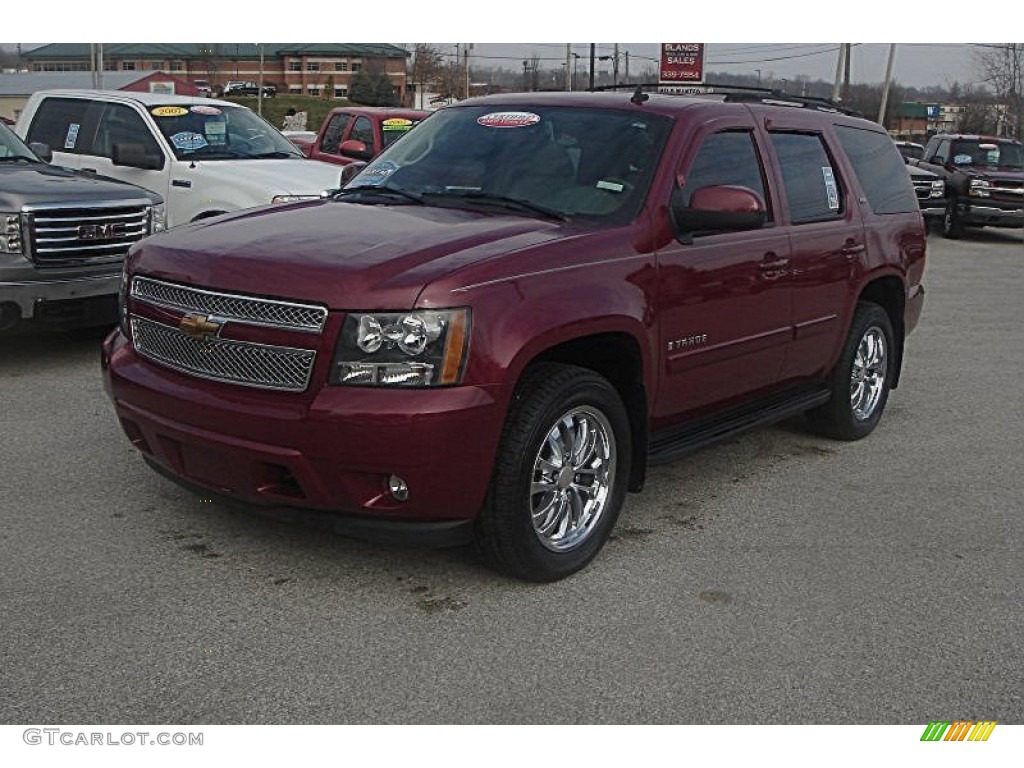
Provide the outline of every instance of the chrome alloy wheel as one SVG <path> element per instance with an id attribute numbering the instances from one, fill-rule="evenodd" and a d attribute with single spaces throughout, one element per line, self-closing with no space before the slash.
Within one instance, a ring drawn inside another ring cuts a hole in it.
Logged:
<path id="1" fill-rule="evenodd" d="M 616 447 L 614 433 L 609 421 L 601 412 L 583 405 L 568 411 L 555 422 L 542 442 L 534 461 L 529 499 L 533 528 L 543 546 L 551 551 L 566 552 L 579 546 L 592 534 L 607 506 L 616 468 Z"/>
<path id="2" fill-rule="evenodd" d="M 877 407 L 885 388 L 888 365 L 887 357 L 886 338 L 882 330 L 876 326 L 872 326 L 867 329 L 859 342 L 852 366 L 850 386 L 850 395 L 851 409 L 856 419 L 862 421 L 869 419 Z"/>

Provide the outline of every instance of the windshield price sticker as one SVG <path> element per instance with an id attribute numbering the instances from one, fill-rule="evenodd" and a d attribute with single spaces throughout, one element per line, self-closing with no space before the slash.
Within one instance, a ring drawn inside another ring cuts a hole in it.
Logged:
<path id="1" fill-rule="evenodd" d="M 391 161 L 382 161 L 371 166 L 366 167 L 359 175 L 360 186 L 375 186 L 383 184 L 394 172 L 398 170 L 399 166 Z"/>
<path id="2" fill-rule="evenodd" d="M 497 128 L 518 128 L 527 127 L 538 124 L 541 119 L 539 115 L 529 112 L 496 112 L 483 115 L 477 119 L 477 123 L 482 126 Z"/>
<path id="3" fill-rule="evenodd" d="M 839 210 L 839 199 L 837 187 L 832 168 L 827 166 L 822 168 L 823 179 L 828 202 L 828 206 L 830 210 Z"/>
<path id="4" fill-rule="evenodd" d="M 80 125 L 76 123 L 71 123 L 68 128 L 68 130 L 64 144 L 64 149 L 72 149 L 76 146 L 77 138 L 80 129 Z"/>
<path id="5" fill-rule="evenodd" d="M 207 105 L 193 105 L 190 109 L 191 112 L 195 114 L 211 116 L 218 116 L 222 114 L 222 112 L 219 108 Z"/>
<path id="6" fill-rule="evenodd" d="M 170 139 L 175 147 L 182 150 L 198 150 L 208 145 L 206 138 L 201 134 L 190 132 L 181 132 L 171 136 Z"/>
<path id="7" fill-rule="evenodd" d="M 151 114 L 156 117 L 177 117 L 189 114 L 187 108 L 176 106 L 160 106 L 152 109 Z"/>

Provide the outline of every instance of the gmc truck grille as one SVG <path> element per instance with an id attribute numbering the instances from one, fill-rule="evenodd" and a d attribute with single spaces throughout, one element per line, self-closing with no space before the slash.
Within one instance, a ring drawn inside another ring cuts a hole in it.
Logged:
<path id="1" fill-rule="evenodd" d="M 140 354 L 174 369 L 206 379 L 254 387 L 298 392 L 306 389 L 316 354 L 314 350 L 283 347 L 215 338 L 199 339 L 190 337 L 177 328 L 139 317 L 131 317 L 133 343 Z"/>
<path id="2" fill-rule="evenodd" d="M 131 279 L 130 296 L 133 302 L 182 313 L 182 318 L 177 327 L 135 314 L 130 317 L 133 344 L 140 355 L 170 368 L 202 378 L 256 388 L 299 392 L 307 389 L 316 356 L 316 350 L 221 338 L 220 329 L 226 325 L 256 326 L 292 332 L 299 331 L 320 335 L 328 313 L 325 307 L 246 295 L 224 293 L 138 276 Z"/>
<path id="3" fill-rule="evenodd" d="M 116 261 L 123 259 L 131 245 L 149 234 L 150 216 L 148 203 L 128 204 L 121 203 L 115 206 L 63 207 L 46 208 L 34 207 L 26 212 L 29 258 L 39 265 L 57 265 L 69 263 Z"/>
<path id="4" fill-rule="evenodd" d="M 930 197 L 931 189 L 931 180 L 914 180 L 913 184 L 916 195 L 919 200 L 926 200 Z"/>

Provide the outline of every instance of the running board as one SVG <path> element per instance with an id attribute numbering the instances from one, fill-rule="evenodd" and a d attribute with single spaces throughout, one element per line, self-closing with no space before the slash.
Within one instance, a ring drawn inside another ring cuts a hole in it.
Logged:
<path id="1" fill-rule="evenodd" d="M 648 461 L 650 465 L 664 464 L 687 454 L 738 434 L 760 427 L 770 425 L 828 402 L 831 393 L 821 385 L 810 389 L 806 387 L 781 393 L 764 400 L 729 410 L 711 417 L 707 417 L 658 431 L 652 435 L 649 445 Z"/>

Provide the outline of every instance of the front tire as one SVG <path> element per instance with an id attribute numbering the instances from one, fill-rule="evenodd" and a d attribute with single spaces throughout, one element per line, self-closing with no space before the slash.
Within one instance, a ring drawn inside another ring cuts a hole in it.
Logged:
<path id="1" fill-rule="evenodd" d="M 483 560 L 493 568 L 524 580 L 546 582 L 561 579 L 585 567 L 598 554 L 613 528 L 624 501 L 632 454 L 629 420 L 620 396 L 608 380 L 587 369 L 561 364 L 539 364 L 528 369 L 516 391 L 503 434 L 487 499 L 475 527 L 475 545 Z"/>
<path id="2" fill-rule="evenodd" d="M 831 397 L 829 402 L 809 412 L 808 418 L 813 428 L 820 433 L 836 439 L 855 440 L 865 437 L 877 426 L 886 405 L 895 369 L 896 349 L 891 320 L 883 308 L 875 303 L 863 302 L 857 306 L 847 339 L 830 379 Z"/>

